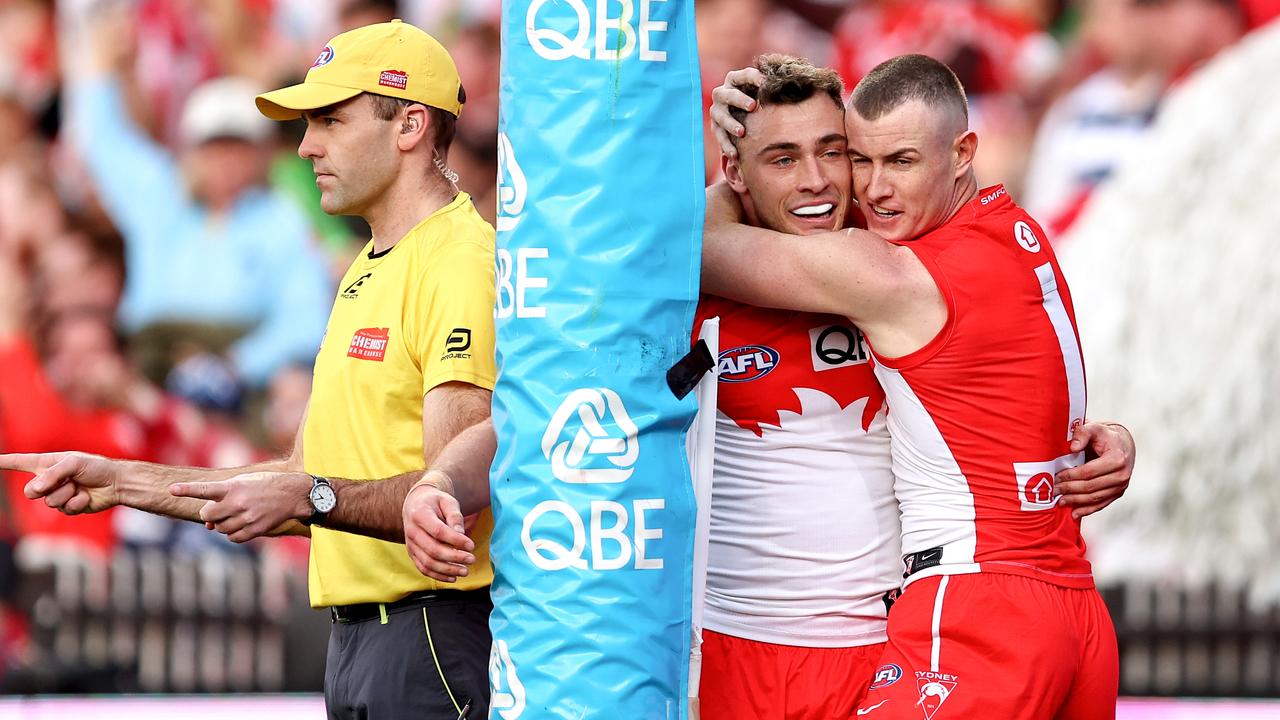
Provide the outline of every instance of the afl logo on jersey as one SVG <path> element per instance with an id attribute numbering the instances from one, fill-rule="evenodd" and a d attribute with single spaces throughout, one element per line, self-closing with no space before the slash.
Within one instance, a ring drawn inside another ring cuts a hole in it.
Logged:
<path id="1" fill-rule="evenodd" d="M 902 670 L 897 664 L 884 664 L 876 672 L 873 682 L 868 688 L 872 690 L 879 689 L 890 686 L 902 677 Z"/>
<path id="2" fill-rule="evenodd" d="M 780 361 L 780 354 L 772 348 L 760 345 L 747 345 L 729 349 L 720 353 L 717 366 L 717 378 L 723 382 L 737 383 L 753 381 L 763 377 L 773 371 Z"/>

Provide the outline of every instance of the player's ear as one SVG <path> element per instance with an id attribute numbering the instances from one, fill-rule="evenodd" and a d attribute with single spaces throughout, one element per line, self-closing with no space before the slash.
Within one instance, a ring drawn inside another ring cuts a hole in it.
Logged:
<path id="1" fill-rule="evenodd" d="M 971 130 L 967 130 L 957 138 L 954 146 L 955 168 L 955 177 L 960 178 L 971 170 L 977 147 L 978 142 L 976 134 Z"/>
<path id="2" fill-rule="evenodd" d="M 722 155 L 721 159 L 722 167 L 722 171 L 728 185 L 734 192 L 740 195 L 747 194 L 747 187 L 742 175 L 741 169 L 738 160 Z"/>

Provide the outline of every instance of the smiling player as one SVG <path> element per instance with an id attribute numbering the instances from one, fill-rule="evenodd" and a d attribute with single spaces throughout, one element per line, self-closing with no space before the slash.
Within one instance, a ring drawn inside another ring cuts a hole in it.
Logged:
<path id="1" fill-rule="evenodd" d="M 700 704 L 703 719 L 852 717 L 882 654 L 889 593 L 900 584 L 898 525 L 883 397 L 858 330 L 840 316 L 761 308 L 704 295 L 695 324 L 719 315 L 721 352 Z M 748 223 L 797 236 L 841 229 L 851 198 L 841 81 L 836 73 L 787 56 L 765 55 L 754 63 L 764 79 L 740 88 L 760 103 L 756 113 L 739 113 L 749 132 L 737 142 L 738 158 L 722 160 L 725 175 Z"/>

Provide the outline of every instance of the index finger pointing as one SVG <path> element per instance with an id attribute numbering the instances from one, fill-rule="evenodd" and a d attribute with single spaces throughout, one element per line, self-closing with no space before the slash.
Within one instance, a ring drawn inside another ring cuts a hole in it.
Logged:
<path id="1" fill-rule="evenodd" d="M 40 461 L 41 455 L 37 454 L 15 453 L 9 454 L 0 454 L 0 469 L 31 473 L 35 473 L 39 471 L 41 465 Z"/>
<path id="2" fill-rule="evenodd" d="M 169 489 L 170 493 L 175 496 L 196 498 L 208 500 L 220 500 L 224 498 L 227 492 L 227 488 L 224 483 L 214 482 L 190 482 L 172 484 Z"/>
<path id="3" fill-rule="evenodd" d="M 73 479 L 80 468 L 73 459 L 67 458 L 36 474 L 24 487 L 24 495 L 29 499 L 37 499 L 48 495 Z"/>

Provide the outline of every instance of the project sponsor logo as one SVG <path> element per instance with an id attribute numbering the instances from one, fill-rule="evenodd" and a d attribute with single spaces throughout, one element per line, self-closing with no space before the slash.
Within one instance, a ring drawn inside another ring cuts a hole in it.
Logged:
<path id="1" fill-rule="evenodd" d="M 407 88 L 407 73 L 403 71 L 390 69 L 380 72 L 378 85 L 396 89 L 403 90 Z"/>
<path id="2" fill-rule="evenodd" d="M 1061 456 L 1049 461 L 1014 463 L 1014 472 L 1017 484 L 1020 506 L 1023 511 L 1040 511 L 1052 509 L 1056 506 L 1061 496 L 1054 493 L 1054 477 L 1062 470 L 1082 464 L 1084 460 L 1084 452 Z"/>
<path id="3" fill-rule="evenodd" d="M 1029 224 L 1023 221 L 1018 221 L 1014 226 L 1014 235 L 1019 245 L 1029 252 L 1033 253 L 1037 253 L 1041 250 L 1041 245 L 1039 240 Z"/>
<path id="4" fill-rule="evenodd" d="M 503 132 L 498 135 L 498 184 L 497 195 L 498 213 L 496 229 L 500 232 L 513 230 L 519 222 L 527 198 L 528 188 L 526 178 L 518 162 L 514 148 L 508 136 Z"/>
<path id="5" fill-rule="evenodd" d="M 495 638 L 491 647 L 491 653 L 489 661 L 489 675 L 491 692 L 490 701 L 491 711 L 496 713 L 501 720 L 516 720 L 521 717 L 526 706 L 526 691 L 519 678 L 515 664 L 511 659 L 507 642 Z"/>
<path id="6" fill-rule="evenodd" d="M 543 454 L 551 463 L 552 472 L 557 479 L 569 483 L 621 483 L 631 477 L 639 453 L 638 428 L 629 416 L 619 395 L 609 388 L 581 388 L 570 393 L 554 413 L 543 436 L 541 445 Z"/>
<path id="7" fill-rule="evenodd" d="M 901 667 L 891 663 L 883 665 L 877 670 L 869 689 L 874 690 L 884 688 L 892 685 L 898 681 L 903 675 Z"/>
<path id="8" fill-rule="evenodd" d="M 916 677 L 920 695 L 916 705 L 922 709 L 925 720 L 933 720 L 934 716 L 954 691 L 958 683 L 958 676 L 949 674 L 925 671 L 916 671 Z"/>
<path id="9" fill-rule="evenodd" d="M 334 57 L 334 51 L 332 47 L 326 44 L 322 49 L 313 63 L 312 67 L 321 67 L 331 62 Z"/>
<path id="10" fill-rule="evenodd" d="M 653 19 L 654 10 L 667 7 L 667 0 L 596 0 L 594 18 L 586 0 L 532 0 L 526 14 L 526 37 L 535 53 L 546 60 L 559 61 L 570 59 L 614 61 L 628 58 L 638 53 L 639 60 L 649 62 L 665 62 L 668 58 L 665 50 L 654 49 L 668 29 L 668 22 Z"/>
<path id="11" fill-rule="evenodd" d="M 389 328 L 364 328 L 356 331 L 350 343 L 347 355 L 353 358 L 380 362 L 384 360 L 389 338 Z"/>
<path id="12" fill-rule="evenodd" d="M 729 349 L 720 353 L 717 364 L 717 375 L 720 382 L 735 383 L 748 382 L 762 378 L 774 370 L 780 362 L 780 354 L 771 347 L 760 345 L 746 345 Z"/>
<path id="13" fill-rule="evenodd" d="M 829 325 L 809 329 L 812 364 L 814 371 L 818 372 L 857 365 L 866 364 L 869 360 L 869 355 L 862 332 L 858 328 L 841 325 Z"/>
<path id="14" fill-rule="evenodd" d="M 471 355 L 468 351 L 471 345 L 471 329 L 463 327 L 458 327 L 453 329 L 447 337 L 445 343 L 445 353 L 441 356 L 440 361 L 470 359 Z"/>
<path id="15" fill-rule="evenodd" d="M 649 543 L 661 539 L 665 532 L 656 526 L 652 515 L 666 508 L 664 498 L 639 498 L 625 503 L 611 500 L 592 500 L 585 512 L 562 500 L 542 500 L 523 518 L 521 540 L 528 557 L 535 566 L 546 571 L 576 570 L 663 569 L 664 559 L 652 555 Z M 618 484 L 631 478 L 639 455 L 638 430 L 617 393 L 607 388 L 584 388 L 572 391 L 553 414 L 542 440 L 542 452 L 550 462 L 553 475 L 562 482 L 577 484 Z"/>
<path id="16" fill-rule="evenodd" d="M 354 299 L 358 297 L 358 293 L 365 281 L 371 277 L 371 273 L 365 273 L 359 277 L 345 288 L 341 292 L 340 296 L 347 299 Z"/>

